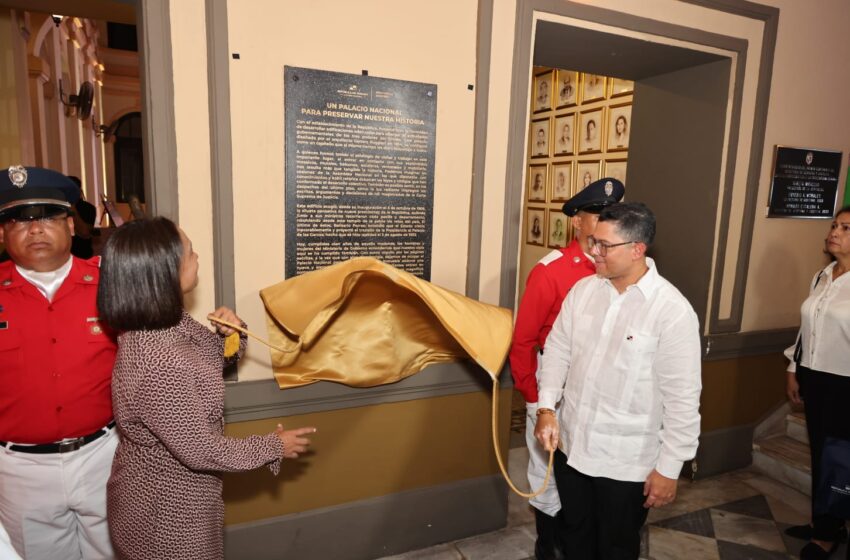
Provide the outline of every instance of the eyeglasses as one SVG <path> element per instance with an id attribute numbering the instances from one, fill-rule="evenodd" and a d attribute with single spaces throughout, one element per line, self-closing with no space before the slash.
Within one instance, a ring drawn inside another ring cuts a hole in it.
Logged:
<path id="1" fill-rule="evenodd" d="M 65 214 L 58 214 L 54 215 L 28 218 L 13 218 L 5 222 L 3 225 L 8 227 L 11 231 L 22 231 L 29 228 L 33 222 L 36 222 L 43 227 L 57 227 L 61 225 L 68 216 Z"/>
<path id="2" fill-rule="evenodd" d="M 599 241 L 594 236 L 589 236 L 587 239 L 589 248 L 592 252 L 595 249 L 597 253 L 601 256 L 606 256 L 609 249 L 628 244 L 632 243 L 636 243 L 638 241 L 628 241 L 619 243 L 611 244 Z"/>

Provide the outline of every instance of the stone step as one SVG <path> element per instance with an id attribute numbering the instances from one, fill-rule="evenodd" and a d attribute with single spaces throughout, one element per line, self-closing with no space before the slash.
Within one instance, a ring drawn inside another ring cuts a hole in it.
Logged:
<path id="1" fill-rule="evenodd" d="M 805 418 L 804 414 L 801 412 L 791 412 L 786 417 L 786 435 L 789 437 L 807 445 L 809 442 Z"/>
<path id="2" fill-rule="evenodd" d="M 811 473 L 809 449 L 807 445 L 785 435 L 780 435 L 759 440 L 753 444 L 753 466 L 761 472 L 806 494 L 811 496 Z"/>

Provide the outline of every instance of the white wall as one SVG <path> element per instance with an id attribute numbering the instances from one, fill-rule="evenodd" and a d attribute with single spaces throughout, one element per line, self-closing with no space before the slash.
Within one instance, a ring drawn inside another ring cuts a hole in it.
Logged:
<path id="1" fill-rule="evenodd" d="M 837 206 L 841 205 L 847 169 L 847 157 L 850 152 L 850 109 L 846 93 L 850 87 L 850 68 L 845 61 L 850 49 L 850 7 L 845 0 L 820 0 L 816 5 L 792 0 L 772 0 L 768 2 L 781 10 L 757 210 L 744 311 L 743 330 L 752 330 L 786 327 L 799 324 L 799 307 L 808 292 L 809 284 L 816 271 L 826 263 L 822 250 L 830 220 L 768 219 L 764 215 L 767 207 L 774 145 L 781 145 L 842 151 L 844 155 Z"/>
<path id="2" fill-rule="evenodd" d="M 196 319 L 206 322 L 203 318 L 215 308 L 215 290 L 213 270 L 213 236 L 209 120 L 206 50 L 205 7 L 204 0 L 181 0 L 170 4 L 174 77 L 174 109 L 176 125 L 177 167 L 178 210 L 180 227 L 186 232 L 199 256 L 199 285 L 192 293 L 187 308 Z"/>

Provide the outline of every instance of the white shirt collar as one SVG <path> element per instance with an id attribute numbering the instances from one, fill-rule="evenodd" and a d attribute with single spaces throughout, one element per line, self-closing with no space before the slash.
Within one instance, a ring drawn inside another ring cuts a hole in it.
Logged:
<path id="1" fill-rule="evenodd" d="M 624 292 L 634 289 L 638 289 L 643 295 L 647 299 L 651 297 L 659 285 L 660 277 L 653 259 L 649 257 L 645 257 L 645 261 L 648 269 L 644 275 L 634 284 L 627 286 Z M 604 280 L 611 288 L 616 289 L 610 279 L 604 277 Z"/>
<path id="2" fill-rule="evenodd" d="M 643 293 L 646 298 L 650 298 L 658 287 L 660 277 L 653 259 L 647 256 L 645 259 L 648 269 L 646 273 L 639 279 L 635 285 Z"/>
<path id="3" fill-rule="evenodd" d="M 73 257 L 69 256 L 68 261 L 56 270 L 47 272 L 39 272 L 25 269 L 17 265 L 15 265 L 18 272 L 21 276 L 34 286 L 51 302 L 59 288 L 67 277 L 70 272 L 73 261 Z"/>

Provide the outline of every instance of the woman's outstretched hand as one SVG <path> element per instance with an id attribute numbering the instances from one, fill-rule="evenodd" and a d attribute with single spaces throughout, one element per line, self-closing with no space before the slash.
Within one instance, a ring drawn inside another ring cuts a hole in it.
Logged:
<path id="1" fill-rule="evenodd" d="M 305 452 L 310 444 L 310 440 L 301 436 L 314 433 L 317 431 L 315 427 L 306 427 L 289 430 L 284 430 L 282 424 L 277 424 L 276 434 L 280 439 L 284 446 L 284 450 L 283 457 L 291 459 L 297 458 L 301 454 Z"/>

